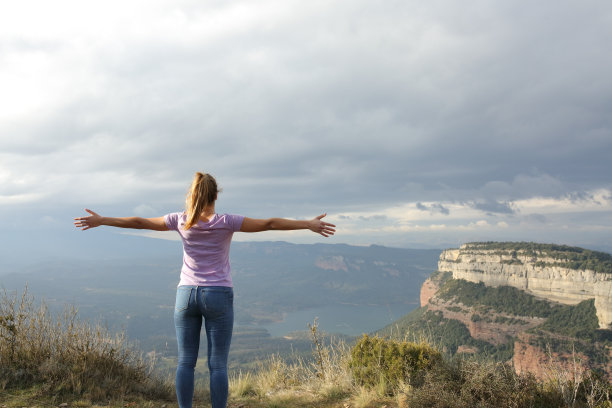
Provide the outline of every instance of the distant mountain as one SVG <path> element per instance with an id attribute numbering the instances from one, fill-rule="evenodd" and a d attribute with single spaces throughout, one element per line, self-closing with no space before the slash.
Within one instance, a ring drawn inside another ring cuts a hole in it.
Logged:
<path id="1" fill-rule="evenodd" d="M 252 344 L 274 344 L 275 349 L 292 346 L 284 339 L 272 340 L 266 330 L 267 325 L 292 317 L 292 313 L 325 307 L 333 311 L 335 307 L 354 308 L 356 314 L 363 307 L 385 308 L 390 305 L 406 313 L 418 306 L 420 286 L 434 269 L 441 250 L 418 250 L 371 246 L 364 247 L 336 244 L 292 244 L 284 242 L 233 242 L 231 250 L 231 258 L 235 288 L 236 330 L 237 336 L 234 344 L 252 348 Z M 181 266 L 180 248 L 170 255 L 168 250 L 152 253 L 148 258 L 108 260 L 55 260 L 22 268 L 19 273 L 0 275 L 0 289 L 22 290 L 27 281 L 30 292 L 37 298 L 44 298 L 56 311 L 68 304 L 77 306 L 81 317 L 102 319 L 111 328 L 126 330 L 129 337 L 140 341 L 143 348 L 171 354 L 175 352 L 173 318 L 174 297 Z M 361 318 L 372 330 L 384 326 L 391 321 L 386 314 Z M 307 320 L 296 325 L 302 330 L 306 329 Z M 341 315 L 328 318 L 342 319 Z"/>
<path id="2" fill-rule="evenodd" d="M 487 357 L 502 361 L 511 361 L 517 371 L 529 371 L 544 377 L 550 359 L 557 359 L 569 367 L 576 359 L 582 366 L 604 371 L 612 379 L 612 361 L 609 350 L 612 345 L 612 255 L 580 248 L 549 244 L 487 242 L 464 244 L 461 248 L 442 251 L 437 269 L 423 284 L 421 292 L 421 307 L 381 330 L 380 334 L 388 336 L 424 336 L 442 347 L 449 354 L 465 354 Z"/>
<path id="3" fill-rule="evenodd" d="M 299 245 L 282 242 L 235 243 L 232 249 L 232 261 L 233 275 L 242 322 L 263 323 L 280 319 L 283 313 L 335 304 L 366 305 L 406 304 L 409 309 L 418 306 L 419 286 L 427 277 L 439 254 L 440 250 L 418 250 L 391 248 L 379 246 L 362 247 L 343 245 L 316 244 L 312 245 Z"/>

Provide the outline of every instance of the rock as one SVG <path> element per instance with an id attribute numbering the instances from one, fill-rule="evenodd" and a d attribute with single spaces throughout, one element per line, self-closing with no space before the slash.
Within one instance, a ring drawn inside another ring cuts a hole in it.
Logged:
<path id="1" fill-rule="evenodd" d="M 429 301 L 435 294 L 440 287 L 435 282 L 428 278 L 423 284 L 421 288 L 420 297 L 420 307 L 424 307 L 428 305 Z"/>
<path id="2" fill-rule="evenodd" d="M 324 257 L 320 257 L 316 259 L 315 264 L 318 267 L 322 269 L 329 270 L 337 271 L 341 270 L 347 273 L 348 269 L 343 256 L 326 256 Z"/>
<path id="3" fill-rule="evenodd" d="M 574 376 L 580 378 L 593 367 L 590 360 L 584 353 L 567 353 L 549 352 L 531 344 L 532 335 L 527 333 L 523 333 L 517 337 L 514 345 L 514 353 L 512 361 L 514 368 L 517 373 L 525 373 L 529 372 L 533 374 L 538 378 L 543 380 L 562 381 L 566 382 L 572 380 Z M 609 369 L 606 366 L 608 380 L 612 380 Z"/>
<path id="4" fill-rule="evenodd" d="M 516 251 L 490 250 L 482 248 L 474 248 L 466 244 L 457 249 L 446 250 L 442 252 L 437 268 L 441 272 L 451 272 L 454 279 L 462 279 L 476 283 L 481 282 L 488 286 L 511 286 L 538 297 L 565 304 L 576 304 L 588 299 L 595 299 L 595 306 L 599 323 L 599 327 L 607 329 L 612 327 L 612 274 L 598 273 L 591 270 L 581 270 L 571 269 L 561 266 L 564 260 L 553 258 L 544 254 L 536 256 L 520 250 Z"/>

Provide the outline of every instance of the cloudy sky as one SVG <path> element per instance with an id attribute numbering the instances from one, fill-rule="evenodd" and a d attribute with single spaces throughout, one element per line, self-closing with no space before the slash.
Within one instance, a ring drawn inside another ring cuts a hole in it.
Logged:
<path id="1" fill-rule="evenodd" d="M 96 2 L 27 0 L 0 4 L 0 255 L 6 257 L 24 250 L 38 252 L 41 238 L 80 250 L 94 233 L 112 240 L 120 231 L 74 231 L 70 220 L 87 207 L 109 216 L 158 216 L 181 209 L 185 193 L 195 170 L 213 173 L 223 188 L 216 210 L 256 217 L 308 218 L 325 211 L 338 226 L 338 235 L 323 242 L 443 248 L 474 240 L 514 240 L 552 242 L 612 250 L 612 4 L 608 1 L 416 1 L 308 0 L 231 1 L 145 0 Z M 271 233 L 240 235 L 236 239 L 282 239 L 294 242 L 321 242 L 308 232 Z"/>

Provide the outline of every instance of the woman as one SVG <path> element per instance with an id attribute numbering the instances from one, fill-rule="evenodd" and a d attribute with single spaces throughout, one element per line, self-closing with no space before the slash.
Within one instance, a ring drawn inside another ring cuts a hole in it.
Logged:
<path id="1" fill-rule="evenodd" d="M 335 234 L 335 225 L 322 221 L 324 214 L 307 221 L 292 220 L 279 218 L 254 219 L 238 215 L 216 214 L 215 207 L 218 191 L 216 180 L 211 175 L 197 172 L 188 193 L 184 212 L 171 213 L 157 218 L 126 217 L 122 218 L 104 217 L 88 209 L 89 216 L 75 218 L 74 225 L 84 230 L 104 225 L 122 228 L 145 229 L 160 231 L 176 230 L 183 240 L 183 263 L 177 291 L 174 317 L 178 347 L 178 363 L 176 375 L 176 389 L 179 406 L 183 408 L 192 406 L 194 386 L 194 371 L 199 349 L 201 324 L 204 317 L 208 349 L 208 365 L 210 373 L 210 393 L 213 408 L 226 407 L 228 387 L 227 362 L 233 327 L 233 287 L 230 273 L 229 252 L 231 239 L 234 232 L 257 232 L 271 230 L 291 230 L 308 229 L 325 237 Z"/>

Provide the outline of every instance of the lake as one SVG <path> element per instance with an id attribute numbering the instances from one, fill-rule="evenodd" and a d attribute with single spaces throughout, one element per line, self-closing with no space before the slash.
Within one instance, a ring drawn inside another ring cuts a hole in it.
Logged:
<path id="1" fill-rule="evenodd" d="M 377 305 L 354 305 L 340 304 L 287 313 L 283 321 L 270 324 L 264 326 L 272 336 L 278 337 L 285 336 L 290 332 L 308 330 L 308 323 L 312 323 L 317 318 L 319 329 L 329 333 L 337 333 L 354 336 L 375 331 L 384 327 L 415 309 L 419 305 L 413 304 L 399 303 L 401 304 Z"/>

